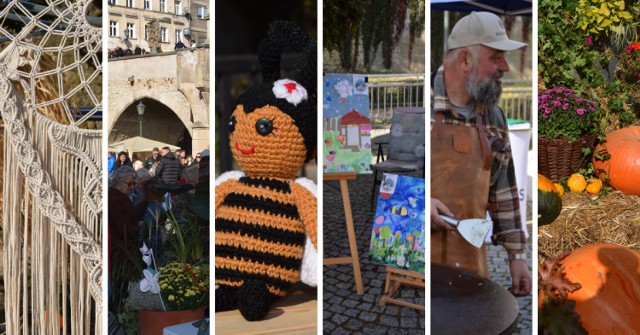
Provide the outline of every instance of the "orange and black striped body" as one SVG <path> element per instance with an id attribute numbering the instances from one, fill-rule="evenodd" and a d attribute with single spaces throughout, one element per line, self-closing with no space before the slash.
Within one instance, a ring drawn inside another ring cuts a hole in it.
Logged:
<path id="1" fill-rule="evenodd" d="M 262 178 L 244 177 L 232 181 L 232 186 L 216 209 L 215 232 L 215 283 L 222 287 L 239 288 L 248 280 L 258 280 L 265 283 L 270 293 L 276 296 L 284 296 L 290 286 L 300 280 L 300 269 L 306 237 L 304 227 L 291 188 L 290 181 Z M 223 183 L 220 187 L 230 186 Z"/>

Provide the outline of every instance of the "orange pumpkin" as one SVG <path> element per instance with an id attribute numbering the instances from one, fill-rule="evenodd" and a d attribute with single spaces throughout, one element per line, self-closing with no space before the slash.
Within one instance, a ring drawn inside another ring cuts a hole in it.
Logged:
<path id="1" fill-rule="evenodd" d="M 575 310 L 580 316 L 580 321 L 589 334 L 629 334 L 629 330 L 640 330 L 640 276 L 640 254 L 628 248 L 619 245 L 609 244 L 593 244 L 575 250 L 560 262 L 565 268 L 566 279 L 575 283 L 579 283 L 582 287 L 573 292 L 569 292 L 567 298 L 576 302 Z"/>
<path id="2" fill-rule="evenodd" d="M 633 126 L 620 129 L 607 135 L 606 142 L 597 146 L 596 151 L 603 155 L 607 153 L 611 155 L 609 160 L 597 160 L 594 156 L 593 163 L 594 167 L 602 179 L 606 173 L 610 180 L 610 185 L 626 194 L 640 195 L 640 161 L 640 126 Z"/>

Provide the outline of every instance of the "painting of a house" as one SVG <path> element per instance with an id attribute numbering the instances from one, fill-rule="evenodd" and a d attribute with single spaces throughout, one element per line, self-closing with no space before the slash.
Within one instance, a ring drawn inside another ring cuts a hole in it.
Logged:
<path id="1" fill-rule="evenodd" d="M 340 132 L 345 138 L 345 149 L 356 150 L 370 149 L 371 143 L 371 128 L 370 119 L 361 114 L 353 108 L 352 110 L 344 115 L 340 120 Z"/>
<path id="2" fill-rule="evenodd" d="M 325 74 L 324 79 L 323 94 L 323 173 L 341 173 L 346 172 L 371 173 L 371 131 L 368 89 L 366 76 L 350 74 Z"/>

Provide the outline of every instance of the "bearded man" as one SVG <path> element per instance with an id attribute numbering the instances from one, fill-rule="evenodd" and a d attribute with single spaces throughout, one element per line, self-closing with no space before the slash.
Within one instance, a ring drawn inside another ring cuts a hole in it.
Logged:
<path id="1" fill-rule="evenodd" d="M 513 286 L 508 289 L 515 296 L 529 295 L 531 288 L 531 278 L 525 262 L 526 238 L 521 228 L 517 188 L 506 118 L 497 104 L 502 90 L 501 78 L 509 69 L 505 56 L 506 52 L 523 48 L 526 44 L 511 40 L 507 36 L 503 23 L 498 16 L 487 12 L 474 12 L 458 21 L 450 34 L 443 64 L 432 77 L 431 132 L 431 262 L 467 270 L 485 277 L 489 276 L 486 255 L 486 246 L 476 248 L 463 239 L 439 214 L 451 216 L 457 219 L 486 218 L 488 212 L 493 222 L 492 243 L 506 247 Z"/>

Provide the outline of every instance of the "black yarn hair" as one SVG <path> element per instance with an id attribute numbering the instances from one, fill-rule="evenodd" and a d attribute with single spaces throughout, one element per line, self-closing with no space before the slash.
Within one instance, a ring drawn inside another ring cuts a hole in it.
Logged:
<path id="1" fill-rule="evenodd" d="M 258 52 L 259 59 L 262 67 L 263 83 L 251 88 L 239 97 L 238 103 L 243 105 L 245 113 L 251 113 L 256 109 L 268 105 L 276 107 L 292 118 L 304 140 L 307 151 L 307 160 L 310 160 L 315 153 L 317 142 L 317 129 L 316 125 L 317 119 L 317 41 L 292 22 L 284 21 L 275 21 L 269 26 L 266 38 L 260 41 Z M 307 100 L 294 105 L 281 98 L 276 98 L 272 90 L 274 82 L 281 79 L 280 66 L 281 54 L 286 51 L 297 51 L 301 52 L 296 64 L 295 78 L 291 78 L 307 89 Z"/>

